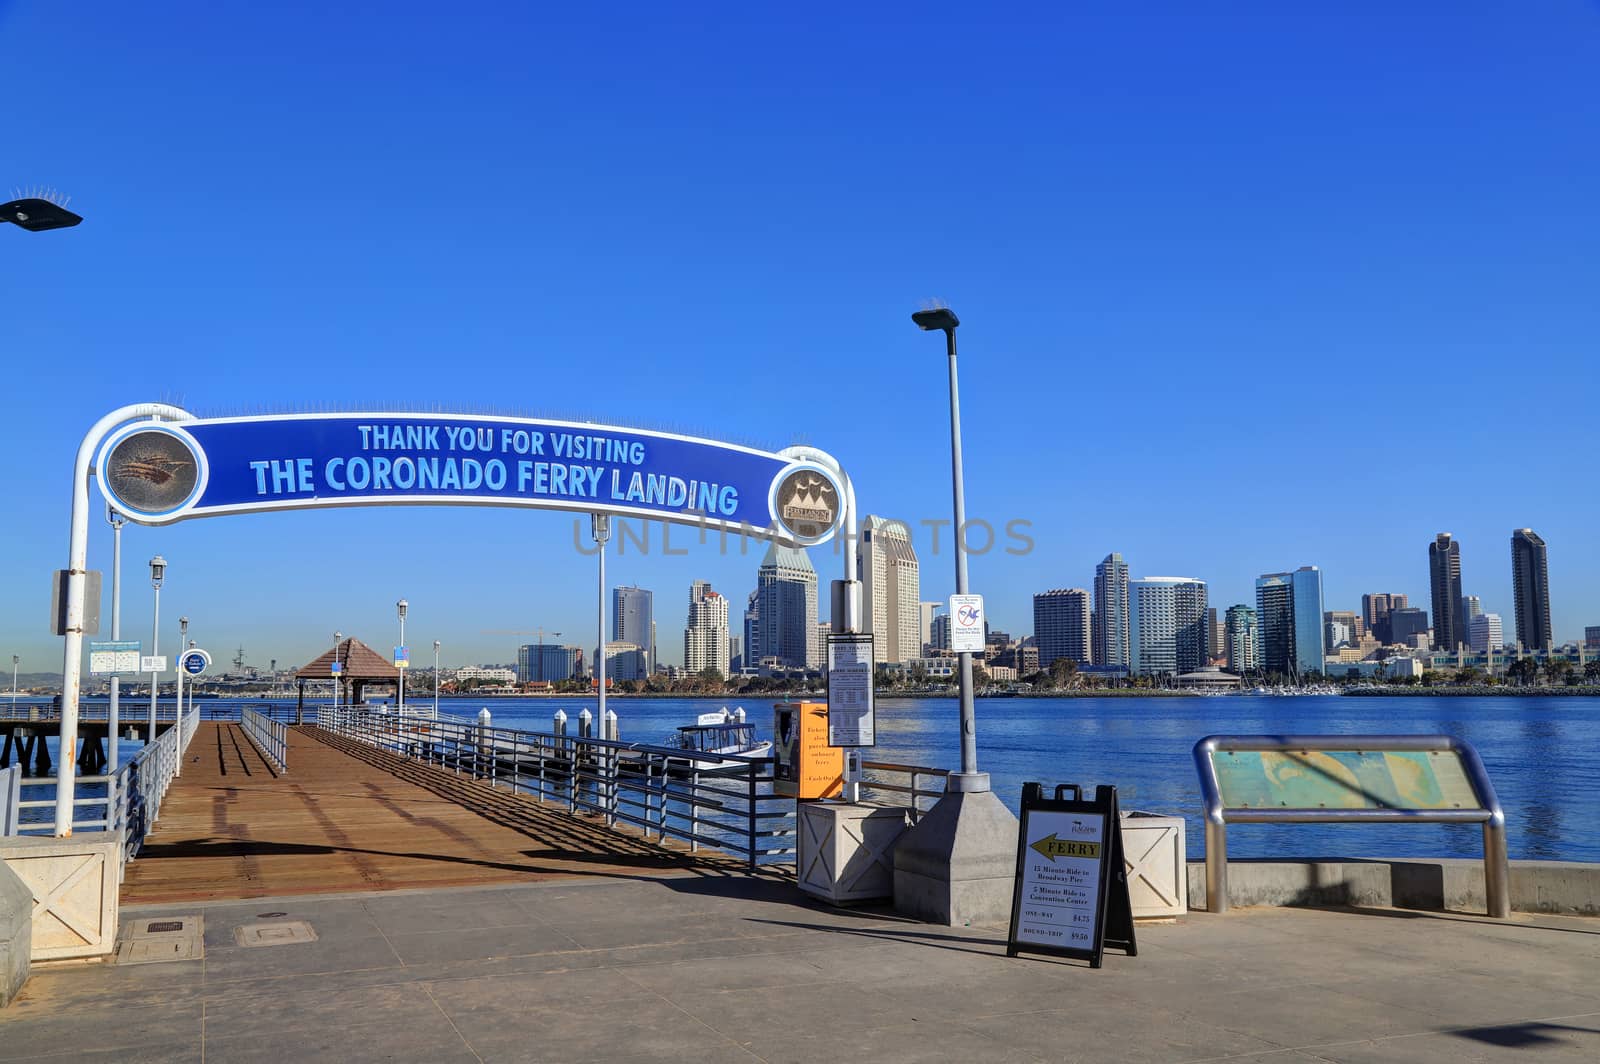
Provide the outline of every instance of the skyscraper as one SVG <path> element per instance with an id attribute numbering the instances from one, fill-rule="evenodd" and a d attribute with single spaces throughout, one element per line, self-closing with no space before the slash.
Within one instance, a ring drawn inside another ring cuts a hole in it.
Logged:
<path id="1" fill-rule="evenodd" d="M 1513 587 L 1517 640 L 1525 649 L 1550 650 L 1554 644 L 1550 614 L 1546 542 L 1530 529 L 1514 530 L 1511 539 Z"/>
<path id="2" fill-rule="evenodd" d="M 759 588 L 748 595 L 746 610 L 743 616 L 743 633 L 741 667 L 749 670 L 759 665 L 759 656 L 761 652 L 760 629 Z"/>
<path id="3" fill-rule="evenodd" d="M 949 650 L 951 646 L 950 623 L 950 617 L 948 613 L 944 613 L 935 616 L 931 622 L 930 629 L 929 649 L 932 651 Z"/>
<path id="4" fill-rule="evenodd" d="M 1207 609 L 1208 653 L 1210 661 L 1219 663 L 1225 659 L 1226 653 L 1225 633 L 1222 625 L 1219 620 L 1216 608 L 1212 607 Z"/>
<path id="5" fill-rule="evenodd" d="M 908 528 L 901 522 L 870 515 L 863 520 L 858 558 L 859 575 L 862 585 L 862 619 L 873 638 L 875 662 L 899 663 L 922 656 L 922 619 L 919 566 Z"/>
<path id="6" fill-rule="evenodd" d="M 1257 618 L 1259 628 L 1261 668 L 1266 672 L 1302 679 L 1322 672 L 1324 664 L 1321 570 L 1314 566 L 1304 566 L 1292 572 L 1265 574 L 1256 580 Z"/>
<path id="7" fill-rule="evenodd" d="M 1389 618 L 1391 610 L 1407 608 L 1408 602 L 1407 595 L 1395 593 L 1371 593 L 1362 595 L 1362 610 L 1364 624 L 1368 632 L 1382 644 L 1398 642 L 1392 635 Z"/>
<path id="8" fill-rule="evenodd" d="M 802 669 L 820 667 L 820 647 L 817 637 L 817 575 L 805 551 L 773 540 L 759 568 L 756 593 L 759 622 L 757 650 L 748 652 L 757 664 L 766 659 L 775 659 L 780 667 Z"/>
<path id="9" fill-rule="evenodd" d="M 1189 577 L 1148 577 L 1128 581 L 1130 673 L 1144 675 L 1174 675 L 1198 670 L 1206 661 L 1207 648 L 1206 626 L 1207 594 L 1205 582 Z"/>
<path id="10" fill-rule="evenodd" d="M 729 612 L 727 599 L 719 594 L 705 581 L 694 581 L 691 585 L 684 648 L 685 670 L 692 675 L 714 668 L 723 678 L 730 674 L 728 626 Z"/>
<path id="11" fill-rule="evenodd" d="M 1418 646 L 1419 637 L 1425 636 L 1429 630 L 1428 612 L 1419 608 L 1401 607 L 1390 610 L 1389 625 L 1392 643 Z"/>
<path id="12" fill-rule="evenodd" d="M 579 647 L 551 644 L 532 644 L 519 647 L 517 659 L 517 682 L 552 682 L 570 679 L 583 672 L 583 654 Z"/>
<path id="13" fill-rule="evenodd" d="M 1225 639 L 1227 647 L 1227 666 L 1233 672 L 1242 675 L 1260 668 L 1259 632 L 1256 611 L 1247 605 L 1238 604 L 1228 608 L 1225 615 Z"/>
<path id="14" fill-rule="evenodd" d="M 925 655 L 932 642 L 932 627 L 936 611 L 944 607 L 945 603 L 924 601 L 919 604 L 921 623 L 921 633 L 922 651 Z"/>
<path id="15" fill-rule="evenodd" d="M 632 643 L 643 651 L 645 672 L 647 676 L 653 671 L 656 661 L 656 650 L 654 640 L 653 595 L 651 591 L 636 587 L 618 587 L 613 589 L 612 618 L 612 642 Z"/>
<path id="16" fill-rule="evenodd" d="M 1059 658 L 1069 659 L 1080 665 L 1091 664 L 1090 635 L 1090 594 L 1084 588 L 1050 590 L 1033 596 L 1034 635 L 1038 651 L 1039 669 L 1048 671 L 1052 662 Z"/>
<path id="17" fill-rule="evenodd" d="M 1434 649 L 1453 651 L 1466 642 L 1466 631 L 1461 622 L 1461 563 L 1459 543 L 1454 541 L 1450 532 L 1438 534 L 1429 547 L 1430 587 L 1431 591 Z"/>
<path id="18" fill-rule="evenodd" d="M 1358 644 L 1364 632 L 1364 621 L 1352 611 L 1324 611 L 1324 645 L 1326 650 L 1331 651 L 1341 643 Z"/>
<path id="19" fill-rule="evenodd" d="M 1502 623 L 1500 615 L 1493 613 L 1481 613 L 1472 619 L 1469 633 L 1470 647 L 1476 653 L 1488 653 L 1504 646 Z"/>
<path id="20" fill-rule="evenodd" d="M 1113 552 L 1097 565 L 1094 586 L 1094 619 L 1091 655 L 1095 665 L 1129 666 L 1129 629 L 1128 598 L 1129 569 L 1121 555 Z"/>

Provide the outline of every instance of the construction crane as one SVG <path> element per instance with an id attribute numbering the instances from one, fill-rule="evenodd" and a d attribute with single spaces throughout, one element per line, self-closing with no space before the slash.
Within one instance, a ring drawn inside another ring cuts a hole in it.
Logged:
<path id="1" fill-rule="evenodd" d="M 497 636 L 519 636 L 534 635 L 536 639 L 536 645 L 543 645 L 547 630 L 542 625 L 533 630 L 512 630 L 506 629 L 480 630 L 480 635 Z M 529 678 L 535 681 L 544 681 L 542 653 L 535 656 L 537 660 L 532 667 L 538 674 Z M 562 632 L 549 629 L 548 634 L 555 638 L 559 638 Z"/>

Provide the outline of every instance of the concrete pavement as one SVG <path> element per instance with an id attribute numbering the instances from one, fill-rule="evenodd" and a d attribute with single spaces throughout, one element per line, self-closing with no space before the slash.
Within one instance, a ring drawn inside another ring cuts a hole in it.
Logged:
<path id="1" fill-rule="evenodd" d="M 1551 1061 L 1600 1059 L 1600 920 L 1521 914 L 1508 921 L 1396 910 L 1244 909 L 1222 917 L 1195 912 L 1174 925 L 1141 926 L 1138 958 L 1111 953 L 1099 972 L 1073 962 L 1004 958 L 1003 932 L 912 923 L 882 911 L 845 911 L 811 903 L 785 881 L 691 872 L 667 879 L 612 875 L 525 885 L 164 905 L 124 910 L 124 929 L 144 928 L 151 919 L 199 915 L 205 924 L 203 960 L 38 969 L 14 1005 L 0 1014 L 0 1060 L 233 1061 L 704 1061 L 1091 1061 Z M 239 927 L 309 923 L 316 940 L 246 948 Z"/>

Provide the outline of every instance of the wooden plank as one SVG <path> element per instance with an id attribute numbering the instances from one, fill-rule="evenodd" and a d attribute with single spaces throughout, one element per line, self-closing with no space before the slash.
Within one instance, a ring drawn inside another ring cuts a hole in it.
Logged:
<path id="1" fill-rule="evenodd" d="M 160 820 L 137 860 L 128 865 L 121 895 L 124 905 L 352 891 L 480 885 L 591 875 L 668 875 L 734 869 L 738 864 L 716 854 L 691 855 L 566 813 L 564 806 L 545 804 L 311 728 L 289 731 L 289 774 L 278 776 L 232 722 L 201 722 L 182 772 L 163 801 Z"/>

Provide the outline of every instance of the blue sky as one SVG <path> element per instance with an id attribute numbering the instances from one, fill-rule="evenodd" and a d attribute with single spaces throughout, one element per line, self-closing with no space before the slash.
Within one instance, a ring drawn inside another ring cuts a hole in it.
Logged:
<path id="1" fill-rule="evenodd" d="M 778 446 L 804 441 L 829 450 L 852 472 L 863 509 L 917 522 L 949 517 L 946 386 L 941 341 L 912 327 L 909 312 L 938 297 L 960 312 L 969 516 L 1031 522 L 1032 552 L 973 557 L 972 578 L 998 626 L 1028 632 L 1034 590 L 1089 584 L 1096 560 L 1119 549 L 1137 574 L 1207 578 L 1216 606 L 1252 600 L 1255 575 L 1309 563 L 1324 568 L 1328 608 L 1357 608 L 1363 590 L 1426 595 L 1426 543 L 1444 529 L 1463 541 L 1464 586 L 1511 622 L 1509 532 L 1530 525 L 1548 539 L 1555 631 L 1565 640 L 1600 622 L 1594 477 L 1600 208 L 1600 5 L 1577 1 L 1438 3 L 950 5 L 661 8 L 452 5 L 144 5 L 0 3 L 0 86 L 8 103 L 0 187 L 55 185 L 88 220 L 66 233 L 0 232 L 9 476 L 5 541 L 14 578 L 0 582 L 2 641 L 31 668 L 60 668 L 59 641 L 45 634 L 49 572 L 65 564 L 69 470 L 79 438 L 98 416 L 126 402 L 164 398 L 203 414 L 372 405 L 566 414 Z M 446 664 L 508 659 L 518 639 L 479 632 L 544 627 L 593 646 L 593 563 L 574 554 L 570 515 L 474 509 L 389 509 L 235 517 L 125 533 L 130 574 L 157 550 L 172 562 L 162 615 L 188 614 L 203 644 L 298 664 L 342 629 L 380 647 L 393 639 L 393 600 L 408 597 L 412 646 L 442 640 Z M 678 657 L 689 580 L 704 576 L 742 605 L 758 559 L 693 547 L 686 556 L 614 557 L 611 576 L 655 589 L 663 660 Z M 918 524 L 925 599 L 949 594 L 953 562 Z M 139 578 L 123 598 L 130 632 L 148 629 L 149 589 Z M 96 523 L 90 564 L 109 569 L 109 534 Z M 834 554 L 818 551 L 823 581 L 840 574 Z"/>

